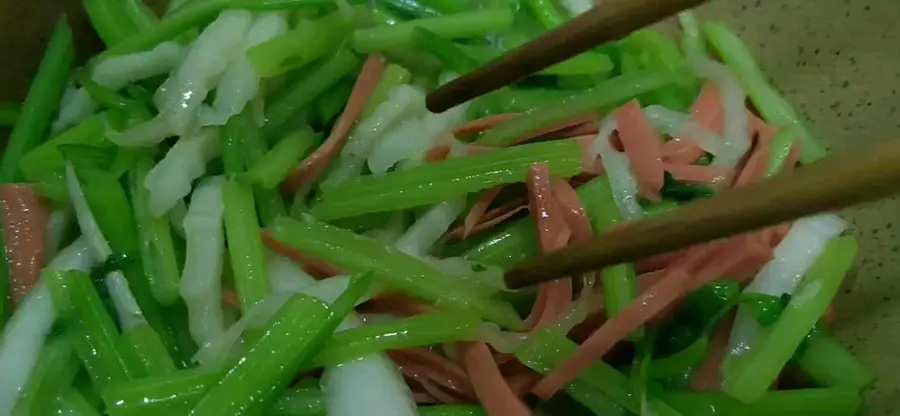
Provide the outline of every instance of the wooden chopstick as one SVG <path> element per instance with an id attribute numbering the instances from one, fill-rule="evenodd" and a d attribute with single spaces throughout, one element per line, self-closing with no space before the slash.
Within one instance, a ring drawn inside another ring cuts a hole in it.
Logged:
<path id="1" fill-rule="evenodd" d="M 436 113 L 444 111 L 459 104 L 517 81 L 531 74 L 581 53 L 604 42 L 621 38 L 638 29 L 660 21 L 681 11 L 701 4 L 705 0 L 604 0 L 602 4 L 580 15 L 563 25 L 513 50 L 477 69 L 442 86 L 428 95 L 426 101 L 427 109 Z"/>
<path id="2" fill-rule="evenodd" d="M 506 272 L 505 281 L 509 288 L 516 289 L 625 262 L 633 262 L 646 257 L 673 251 L 681 248 L 822 212 L 831 211 L 889 196 L 900 191 L 900 141 L 890 140 L 861 151 L 831 157 L 771 180 L 724 192 L 710 199 L 693 202 L 676 211 L 653 218 L 634 222 L 606 232 L 583 244 L 575 245 L 517 264 Z"/>

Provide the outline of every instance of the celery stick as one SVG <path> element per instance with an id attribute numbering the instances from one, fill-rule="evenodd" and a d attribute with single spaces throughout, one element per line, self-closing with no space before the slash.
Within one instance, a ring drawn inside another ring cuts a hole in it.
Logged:
<path id="1" fill-rule="evenodd" d="M 429 301 L 443 303 L 461 310 L 473 310 L 481 317 L 511 328 L 521 327 L 521 320 L 509 304 L 500 300 L 481 296 L 479 289 L 471 287 L 467 282 L 447 276 L 420 259 L 409 256 L 391 247 L 386 246 L 371 238 L 309 219 L 303 222 L 284 217 L 275 220 L 272 230 L 273 237 L 314 258 L 319 258 L 345 270 L 359 272 L 372 271 L 376 279 L 396 289 Z"/>
<path id="2" fill-rule="evenodd" d="M 44 139 L 44 135 L 57 108 L 68 78 L 70 67 L 74 58 L 71 30 L 64 17 L 57 22 L 41 62 L 34 76 L 17 122 L 10 134 L 0 162 L 0 184 L 19 180 L 20 176 L 18 169 L 24 155 Z"/>
<path id="3" fill-rule="evenodd" d="M 80 416 L 101 416 L 100 412 L 77 388 L 71 388 L 57 397 L 53 404 L 52 414 Z"/>
<path id="4" fill-rule="evenodd" d="M 307 64 L 339 48 L 351 32 L 353 23 L 338 12 L 334 12 L 324 17 L 313 20 L 301 20 L 294 29 L 250 48 L 247 52 L 248 56 L 258 73 L 263 77 L 274 76 Z"/>
<path id="5" fill-rule="evenodd" d="M 566 178 L 581 172 L 581 147 L 575 140 L 561 140 L 529 144 L 445 160 L 441 162 L 427 164 L 405 170 L 396 171 L 380 176 L 364 176 L 322 188 L 322 199 L 320 203 L 312 207 L 312 215 L 323 220 L 331 220 L 374 212 L 393 211 L 436 203 L 503 184 L 522 182 L 526 176 L 526 170 L 534 163 L 548 163 L 552 176 Z"/>
<path id="6" fill-rule="evenodd" d="M 260 236 L 260 229 L 251 187 L 234 180 L 226 181 L 223 191 L 224 221 L 227 241 L 232 269 L 234 273 L 235 288 L 241 303 L 241 310 L 245 312 L 271 294 L 265 251 Z"/>
<path id="7" fill-rule="evenodd" d="M 422 27 L 413 27 L 413 39 L 415 44 L 431 54 L 444 65 L 445 69 L 461 74 L 472 71 L 480 65 L 479 61 L 469 55 L 462 49 L 451 41 L 441 37 L 429 30 Z"/>
<path id="8" fill-rule="evenodd" d="M 717 22 L 705 22 L 702 26 L 702 32 L 707 40 L 740 81 L 758 111 L 767 122 L 780 127 L 797 126 L 799 138 L 803 143 L 800 159 L 802 163 L 811 163 L 824 157 L 826 152 L 823 146 L 806 128 L 802 119 L 787 100 L 783 98 L 773 86 L 769 83 L 747 47 L 725 24 Z"/>
<path id="9" fill-rule="evenodd" d="M 317 388 L 303 387 L 285 391 L 266 411 L 266 415 L 273 416 L 327 416 L 323 392 Z"/>
<path id="10" fill-rule="evenodd" d="M 319 137 L 308 126 L 297 130 L 287 135 L 282 139 L 267 153 L 251 167 L 247 171 L 243 177 L 250 182 L 257 184 L 266 189 L 273 189 L 295 168 L 298 163 L 318 141 Z"/>
<path id="11" fill-rule="evenodd" d="M 385 0 L 384 3 L 394 9 L 411 16 L 417 18 L 440 16 L 442 14 L 432 8 L 427 6 L 416 0 Z"/>
<path id="12" fill-rule="evenodd" d="M 22 107 L 18 104 L 5 102 L 0 104 L 0 127 L 10 127 L 14 126 L 18 119 Z"/>
<path id="13" fill-rule="evenodd" d="M 425 18 L 404 22 L 389 26 L 380 26 L 357 30 L 353 36 L 353 45 L 355 50 L 362 53 L 381 51 L 390 49 L 407 48 L 414 45 L 414 29 L 418 27 L 424 28 L 443 38 L 449 39 L 475 37 L 501 31 L 512 26 L 513 20 L 512 9 L 492 9 L 464 12 L 445 16 Z"/>
<path id="14" fill-rule="evenodd" d="M 602 53 L 594 52 L 585 52 L 537 72 L 541 75 L 586 75 L 609 74 L 614 68 L 614 64 L 608 56 Z M 505 51 L 492 46 L 478 45 L 457 45 L 470 56 L 475 59 L 480 63 L 484 63 L 502 55 Z"/>
<path id="15" fill-rule="evenodd" d="M 158 334 L 148 324 L 142 324 L 134 327 L 122 334 L 122 341 L 127 346 L 133 347 L 138 358 L 141 362 L 145 371 L 148 376 L 158 376 L 173 373 L 177 370 L 173 360 Z"/>
<path id="16" fill-rule="evenodd" d="M 322 367 L 336 365 L 375 353 L 387 350 L 397 350 L 472 339 L 476 325 L 480 322 L 477 315 L 469 315 L 462 311 L 443 311 L 409 317 L 389 322 L 361 326 L 336 333 L 326 343 L 310 364 L 311 367 Z"/>
<path id="17" fill-rule="evenodd" d="M 527 0 L 526 3 L 540 23 L 544 26 L 545 29 L 552 29 L 562 24 L 566 19 L 556 6 L 552 0 Z"/>
<path id="18" fill-rule="evenodd" d="M 264 135 L 269 136 L 277 134 L 278 130 L 292 118 L 302 108 L 311 102 L 329 88 L 358 67 L 359 60 L 354 54 L 342 48 L 334 55 L 321 61 L 318 66 L 295 84 L 289 87 L 281 98 L 273 102 L 266 112 L 267 122 L 264 128 Z"/>
<path id="19" fill-rule="evenodd" d="M 245 167 L 244 155 L 242 147 L 242 136 L 241 115 L 230 118 L 222 129 L 220 136 L 223 170 L 227 178 L 234 176 L 243 172 Z"/>
<path id="20" fill-rule="evenodd" d="M 122 214 L 133 212 L 126 193 L 116 178 L 98 176 L 81 184 L 88 204 L 103 235 L 108 241 L 113 252 L 129 256 L 140 253 L 140 238 L 134 216 Z M 128 283 L 130 289 L 148 323 L 160 334 L 168 347 L 174 350 L 174 341 L 167 330 L 170 325 L 163 316 L 159 304 L 154 298 L 141 261 L 127 261 L 121 264 L 121 269 Z"/>
<path id="21" fill-rule="evenodd" d="M 11 415 L 18 416 L 49 414 L 50 410 L 46 398 L 51 397 L 56 397 L 70 387 L 77 373 L 81 369 L 82 365 L 75 353 L 69 339 L 64 335 L 50 339 L 43 347 L 38 360 L 25 387 L 22 391 Z"/>
<path id="22" fill-rule="evenodd" d="M 387 65 L 379 81 L 366 103 L 360 116 L 360 119 L 363 120 L 371 116 L 379 105 L 387 100 L 388 92 L 395 87 L 401 85 L 409 83 L 411 77 L 411 73 L 400 65 L 391 63 Z"/>
<path id="23" fill-rule="evenodd" d="M 822 333 L 818 333 L 811 336 L 795 360 L 800 369 L 817 384 L 827 387 L 846 387 L 861 390 L 870 385 L 875 379 L 873 372 L 836 340 Z"/>
<path id="24" fill-rule="evenodd" d="M 843 388 L 823 388 L 819 389 L 807 389 L 772 391 L 767 393 L 758 401 L 751 404 L 744 404 L 722 393 L 716 392 L 662 392 L 661 397 L 685 415 L 698 416 L 715 416 L 719 415 L 738 416 L 849 416 L 858 414 L 861 404 L 859 393 L 855 389 Z"/>
<path id="25" fill-rule="evenodd" d="M 263 158 L 267 151 L 267 144 L 261 133 L 259 126 L 254 121 L 250 112 L 246 111 L 234 117 L 229 121 L 236 123 L 233 127 L 239 128 L 241 148 L 243 153 L 244 163 L 249 166 L 253 166 Z M 287 213 L 284 201 L 277 190 L 269 190 L 256 186 L 254 190 L 257 206 L 263 225 L 269 225 L 274 219 Z"/>
<path id="26" fill-rule="evenodd" d="M 487 416 L 484 410 L 481 406 L 468 404 L 447 404 L 443 405 L 418 406 L 418 412 L 420 416 Z"/>
<path id="27" fill-rule="evenodd" d="M 351 78 L 345 78 L 324 95 L 318 98 L 313 106 L 316 110 L 317 127 L 326 128 L 332 124 L 343 111 L 345 107 L 353 88 L 354 82 Z"/>
<path id="28" fill-rule="evenodd" d="M 540 329 L 532 334 L 515 353 L 516 358 L 525 365 L 541 374 L 546 374 L 555 366 L 562 362 L 575 351 L 578 345 L 569 340 L 565 336 L 547 329 Z M 633 394 L 631 384 L 627 377 L 614 368 L 601 361 L 597 361 L 566 387 L 564 391 L 584 389 L 580 384 L 585 384 L 598 390 L 610 400 L 632 412 L 640 414 L 640 402 L 638 397 Z M 577 395 L 572 396 L 577 399 Z"/>
<path id="29" fill-rule="evenodd" d="M 548 103 L 543 106 L 527 112 L 488 131 L 475 142 L 479 144 L 497 146 L 507 146 L 512 144 L 516 139 L 547 125 L 564 121 L 578 115 L 591 111 L 597 111 L 606 112 L 615 106 L 623 103 L 635 96 L 658 89 L 676 81 L 677 73 L 666 70 L 650 70 L 625 74 L 603 82 L 591 89 L 572 96 L 559 102 Z"/>
<path id="30" fill-rule="evenodd" d="M 125 13 L 138 29 L 143 30 L 151 30 L 159 23 L 159 19 L 151 9 L 145 4 L 143 0 L 125 0 L 123 7 Z"/>
<path id="31" fill-rule="evenodd" d="M 179 296 L 180 274 L 169 222 L 166 217 L 156 218 L 149 212 L 149 192 L 143 185 L 145 177 L 154 165 L 152 158 L 146 157 L 141 157 L 129 175 L 129 184 L 133 207 L 134 217 L 137 222 L 138 232 L 140 239 L 140 257 L 153 297 L 161 304 L 168 305 L 174 302 Z"/>
<path id="32" fill-rule="evenodd" d="M 177 371 L 169 376 L 147 378 L 109 387 L 102 393 L 110 416 L 154 416 L 162 413 L 176 415 L 188 414 L 193 407 L 209 388 L 215 384 L 221 376 L 217 373 L 199 369 Z M 308 415 L 318 415 L 325 416 L 324 400 L 321 391 L 315 388 L 295 388 L 282 393 L 264 414 L 275 416 Z"/>
<path id="33" fill-rule="evenodd" d="M 45 142 L 23 155 L 18 165 L 25 180 L 32 182 L 37 182 L 51 172 L 62 172 L 65 162 L 59 147 L 65 145 L 93 146 L 114 149 L 115 145 L 107 140 L 104 134 L 106 122 L 106 113 L 100 113 L 92 116 L 72 128 Z"/>
<path id="34" fill-rule="evenodd" d="M 274 393 L 279 392 L 292 380 L 299 368 L 319 351 L 327 339 L 350 312 L 360 297 L 367 292 L 371 281 L 371 276 L 365 275 L 353 279 L 345 292 L 328 307 L 317 299 L 299 294 L 293 295 L 270 321 L 260 339 L 227 371 L 222 379 L 199 401 L 190 414 L 196 416 L 215 416 L 229 414 L 240 414 L 253 406 L 260 406 L 274 399 Z"/>
<path id="35" fill-rule="evenodd" d="M 137 28 L 132 23 L 129 19 L 125 18 L 125 10 L 123 2 L 111 0 L 85 0 L 81 3 L 95 31 L 107 47 L 111 47 L 134 34 Z"/>
<path id="36" fill-rule="evenodd" d="M 794 126 L 789 126 L 778 131 L 775 136 L 771 139 L 769 146 L 769 158 L 765 173 L 765 177 L 769 178 L 774 176 L 781 172 L 784 164 L 792 149 L 794 142 L 802 133 Z"/>
<path id="37" fill-rule="evenodd" d="M 162 414 L 185 415 L 211 386 L 220 378 L 220 374 L 203 369 L 182 370 L 170 375 L 157 377 L 152 377 L 126 383 L 111 385 L 102 392 L 103 400 L 107 407 L 107 412 L 112 416 L 152 416 Z"/>
<path id="38" fill-rule="evenodd" d="M 47 270 L 42 273 L 42 278 L 46 283 L 53 299 L 55 307 L 61 316 L 67 316 L 71 310 L 76 318 L 71 339 L 77 354 L 82 361 L 94 384 L 100 388 L 134 379 L 143 376 L 144 370 L 133 350 L 119 345 L 119 335 L 113 318 L 108 314 L 102 300 L 91 282 L 91 277 L 79 271 L 68 271 L 62 272 Z"/>
<path id="39" fill-rule="evenodd" d="M 736 367 L 734 371 L 727 374 L 724 391 L 731 396 L 745 403 L 752 403 L 764 396 L 783 368 L 824 313 L 837 292 L 847 272 L 851 266 L 858 247 L 854 237 L 840 237 L 831 241 L 809 271 L 782 314 L 769 331 L 762 335 Z"/>
<path id="40" fill-rule="evenodd" d="M 95 101 L 104 107 L 122 109 L 137 103 L 121 95 L 113 90 L 103 86 L 87 77 L 82 78 L 77 81 L 86 92 L 87 92 L 91 99 Z"/>

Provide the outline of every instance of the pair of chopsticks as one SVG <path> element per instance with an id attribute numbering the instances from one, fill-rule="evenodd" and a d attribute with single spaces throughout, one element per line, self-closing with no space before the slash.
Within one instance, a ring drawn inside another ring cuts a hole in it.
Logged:
<path id="1" fill-rule="evenodd" d="M 887 141 L 867 149 L 823 160 L 772 180 L 754 184 L 740 189 L 725 191 L 710 199 L 693 202 L 676 211 L 614 229 L 586 242 L 521 262 L 505 272 L 505 281 L 509 288 L 516 289 L 625 262 L 631 262 L 650 256 L 822 212 L 837 210 L 861 203 L 884 198 L 900 191 L 900 141 Z M 700 4 L 704 0 L 605 0 L 602 5 L 584 13 L 564 25 L 441 87 L 428 95 L 427 106 L 431 111 L 439 112 L 509 84 L 607 41 L 624 37 L 632 31 L 664 19 L 680 11 Z"/>

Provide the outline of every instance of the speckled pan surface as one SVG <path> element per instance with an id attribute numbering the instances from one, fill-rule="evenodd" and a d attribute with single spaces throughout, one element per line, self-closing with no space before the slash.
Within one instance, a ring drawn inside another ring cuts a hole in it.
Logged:
<path id="1" fill-rule="evenodd" d="M 774 82 L 811 121 L 814 128 L 835 153 L 876 140 L 900 139 L 900 101 L 897 94 L 900 84 L 900 2 L 893 0 L 715 0 L 700 11 L 703 17 L 721 19 L 733 24 L 748 43 Z M 846 212 L 861 243 L 861 255 L 839 303 L 838 336 L 879 372 L 879 382 L 867 398 L 869 415 L 900 415 L 900 309 L 900 199 L 895 199 Z M 80 1 L 58 0 L 0 0 L 0 43 L 4 48 L 0 66 L 0 100 L 19 99 L 27 87 L 30 76 L 40 57 L 55 12 L 68 9 L 73 17 L 80 45 L 95 45 L 77 8 Z"/>

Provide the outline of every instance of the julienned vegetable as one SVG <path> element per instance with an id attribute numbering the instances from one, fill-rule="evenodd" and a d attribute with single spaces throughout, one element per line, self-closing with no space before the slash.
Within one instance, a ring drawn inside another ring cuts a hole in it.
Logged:
<path id="1" fill-rule="evenodd" d="M 740 40 L 725 26 L 682 13 L 683 44 L 649 28 L 553 66 L 516 84 L 435 115 L 424 107 L 427 92 L 592 7 L 582 0 L 490 1 L 477 5 L 457 0 L 394 1 L 246 0 L 173 1 L 160 20 L 139 0 L 89 0 L 85 11 L 108 49 L 73 71 L 71 32 L 59 22 L 24 103 L 0 104 L 0 126 L 12 125 L 12 136 L 0 164 L 5 261 L 0 267 L 0 415 L 308 415 L 355 416 L 588 414 L 848 416 L 859 412 L 861 391 L 873 383 L 874 373 L 828 333 L 833 299 L 857 251 L 853 237 L 840 237 L 846 224 L 833 214 L 820 215 L 515 292 L 503 284 L 503 269 L 526 259 L 726 190 L 777 176 L 825 154 L 791 106 L 769 84 Z M 785 367 L 804 373 L 802 390 L 772 391 Z"/>

